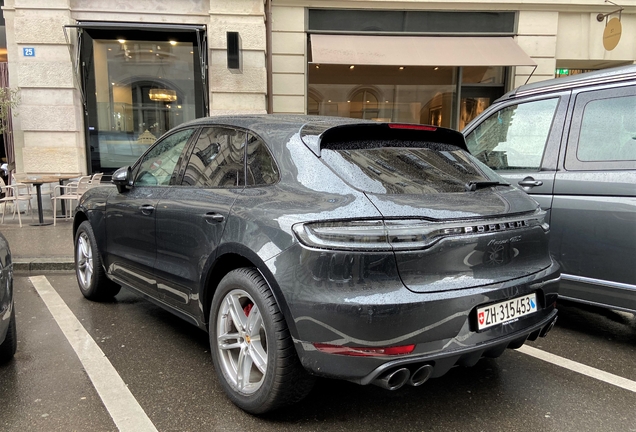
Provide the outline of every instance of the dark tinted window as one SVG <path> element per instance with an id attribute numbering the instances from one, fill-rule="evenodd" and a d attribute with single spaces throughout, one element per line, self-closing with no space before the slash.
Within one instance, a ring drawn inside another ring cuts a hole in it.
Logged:
<path id="1" fill-rule="evenodd" d="M 244 161 L 245 132 L 229 128 L 217 127 L 203 129 L 198 139 L 189 161 L 182 181 L 183 185 L 203 187 L 233 187 L 244 186 L 245 182 Z"/>
<path id="2" fill-rule="evenodd" d="M 464 192 L 466 183 L 470 181 L 505 181 L 466 152 L 449 145 L 438 144 L 435 149 L 421 148 L 390 147 L 346 150 L 335 150 L 323 149 L 321 156 L 322 160 L 347 182 L 362 191 L 381 194 L 424 194 L 450 192 Z"/>
<path id="3" fill-rule="evenodd" d="M 134 184 L 138 186 L 151 185 L 169 185 L 175 177 L 175 169 L 184 149 L 185 145 L 193 133 L 194 129 L 187 129 L 170 135 L 155 144 L 147 154 L 143 158 L 136 172 L 135 180 Z"/>
<path id="4" fill-rule="evenodd" d="M 408 32 L 441 33 L 478 33 L 482 32 L 507 34 L 514 32 L 515 12 L 460 12 L 438 11 L 394 11 L 346 10 L 336 9 L 330 10 L 310 9 L 308 26 L 310 30 L 350 31 L 365 32 Z"/>
<path id="5" fill-rule="evenodd" d="M 256 186 L 273 184 L 278 181 L 278 171 L 275 163 L 264 142 L 259 138 L 249 134 L 247 148 L 247 184 Z"/>

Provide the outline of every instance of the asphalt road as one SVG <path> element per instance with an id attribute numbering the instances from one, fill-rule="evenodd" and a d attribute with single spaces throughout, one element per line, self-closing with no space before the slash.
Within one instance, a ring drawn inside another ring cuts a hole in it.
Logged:
<path id="1" fill-rule="evenodd" d="M 443 377 L 431 380 L 420 388 L 406 387 L 395 392 L 333 380 L 319 380 L 309 397 L 295 406 L 261 417 L 255 417 L 242 412 L 226 399 L 215 377 L 206 334 L 126 290 L 122 290 L 113 303 L 96 303 L 85 300 L 80 293 L 73 274 L 49 273 L 46 278 L 90 336 L 102 350 L 146 416 L 158 431 L 460 431 L 636 431 L 636 320 L 632 315 L 562 304 L 558 324 L 548 337 L 528 344 L 557 360 L 555 365 L 522 352 L 508 350 L 499 360 L 484 359 L 472 368 L 456 367 Z M 0 367 L 0 431 L 117 431 L 117 426 L 80 360 L 28 275 L 17 274 L 15 281 L 18 339 L 18 351 L 13 362 Z M 603 372 L 617 376 L 628 388 L 621 387 L 603 377 Z M 587 376 L 600 370 L 600 379 Z M 578 362 L 574 366 L 562 359 Z"/>

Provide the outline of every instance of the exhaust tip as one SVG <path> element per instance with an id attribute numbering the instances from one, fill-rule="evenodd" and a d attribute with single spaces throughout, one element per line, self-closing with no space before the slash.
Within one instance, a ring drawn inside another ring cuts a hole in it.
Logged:
<path id="1" fill-rule="evenodd" d="M 556 317 L 541 331 L 540 336 L 541 337 L 545 337 L 553 328 L 557 321 L 558 317 Z"/>
<path id="2" fill-rule="evenodd" d="M 374 380 L 372 383 L 383 388 L 391 391 L 396 390 L 402 387 L 409 379 L 410 375 L 410 371 L 406 368 L 400 368 L 393 371 L 387 373 Z"/>
<path id="3" fill-rule="evenodd" d="M 433 367 L 429 364 L 425 364 L 414 371 L 408 380 L 408 384 L 415 387 L 419 386 L 425 383 L 431 376 L 433 371 Z"/>

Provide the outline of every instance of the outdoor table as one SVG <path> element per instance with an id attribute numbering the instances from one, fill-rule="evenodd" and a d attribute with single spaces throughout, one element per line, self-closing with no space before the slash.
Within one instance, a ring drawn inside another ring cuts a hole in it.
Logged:
<path id="1" fill-rule="evenodd" d="M 38 219 L 39 223 L 30 225 L 35 226 L 40 226 L 49 225 L 52 223 L 45 223 L 43 216 L 41 190 L 41 185 L 45 183 L 50 183 L 57 182 L 61 185 L 64 180 L 68 180 L 82 175 L 77 173 L 69 174 L 64 174 L 60 173 L 52 174 L 27 174 L 23 173 L 14 175 L 16 181 L 20 183 L 31 184 L 35 186 L 37 195 Z"/>

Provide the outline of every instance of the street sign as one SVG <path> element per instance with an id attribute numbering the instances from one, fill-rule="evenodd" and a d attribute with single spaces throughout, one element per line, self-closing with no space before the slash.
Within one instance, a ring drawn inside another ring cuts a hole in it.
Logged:
<path id="1" fill-rule="evenodd" d="M 23 47 L 23 56 L 28 57 L 34 57 L 35 55 L 35 48 L 31 47 Z"/>

